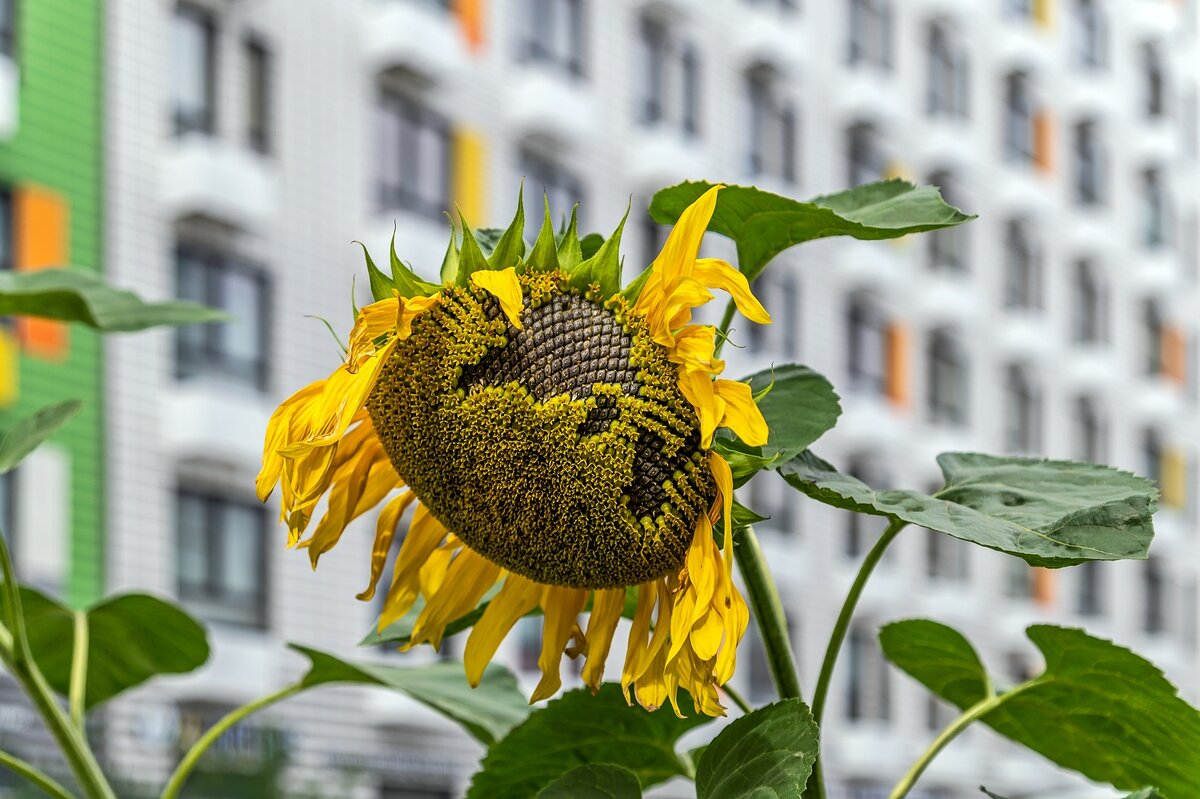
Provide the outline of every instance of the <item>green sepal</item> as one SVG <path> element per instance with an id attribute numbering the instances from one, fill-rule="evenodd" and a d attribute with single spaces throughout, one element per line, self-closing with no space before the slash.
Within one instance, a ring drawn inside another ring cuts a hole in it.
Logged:
<path id="1" fill-rule="evenodd" d="M 583 256 L 577 228 L 577 218 L 578 204 L 573 207 L 568 226 L 559 243 L 557 252 L 560 269 L 569 274 L 583 261 Z"/>
<path id="2" fill-rule="evenodd" d="M 392 282 L 374 263 L 364 243 L 360 241 L 354 241 L 362 248 L 368 270 L 371 292 L 373 301 L 377 302 L 391 297 L 394 286 Z"/>
<path id="3" fill-rule="evenodd" d="M 519 191 L 517 207 L 513 220 L 500 238 L 488 259 L 488 264 L 491 269 L 497 270 L 517 266 L 525 252 L 524 232 L 525 218 L 523 206 L 523 181 Z"/>
<path id="4" fill-rule="evenodd" d="M 350 296 L 352 311 L 352 317 L 356 322 L 360 311 L 356 300 L 356 276 L 352 276 L 351 298 Z"/>
<path id="5" fill-rule="evenodd" d="M 556 249 L 554 228 L 547 197 L 544 194 L 544 221 L 535 243 L 526 262 L 527 266 L 534 271 L 547 272 L 553 271 L 559 268 L 558 254 Z"/>
<path id="6" fill-rule="evenodd" d="M 390 246 L 390 262 L 393 285 L 402 297 L 428 296 L 438 291 L 440 286 L 425 281 L 420 278 L 405 264 L 398 258 L 395 247 L 396 228 L 394 228 Z"/>
<path id="7" fill-rule="evenodd" d="M 462 223 L 463 238 L 459 255 L 460 264 L 455 283 L 460 286 L 468 286 L 469 276 L 475 272 L 489 269 L 488 263 L 472 231 L 460 213 L 460 219 Z"/>
<path id="8" fill-rule="evenodd" d="M 459 249 L 456 232 L 453 224 L 451 222 L 449 242 L 440 271 L 440 279 L 444 285 L 456 284 L 460 265 Z"/>
<path id="9" fill-rule="evenodd" d="M 608 298 L 620 292 L 621 266 L 619 249 L 624 226 L 629 212 L 628 206 L 625 214 L 614 232 L 599 248 L 592 257 L 582 262 L 568 273 L 571 277 L 571 284 L 582 291 L 586 291 L 588 286 L 594 283 L 598 285 L 603 298 Z"/>
<path id="10" fill-rule="evenodd" d="M 651 275 L 653 270 L 653 265 L 646 267 L 634 280 L 630 282 L 622 292 L 622 297 L 632 306 L 639 298 L 645 284 Z"/>

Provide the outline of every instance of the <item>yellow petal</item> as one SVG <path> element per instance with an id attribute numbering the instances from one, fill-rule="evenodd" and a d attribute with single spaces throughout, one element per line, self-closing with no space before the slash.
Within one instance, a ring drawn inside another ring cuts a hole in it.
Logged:
<path id="1" fill-rule="evenodd" d="M 732 573 L 733 545 L 732 506 L 734 493 L 732 472 L 727 461 L 718 452 L 709 452 L 709 465 L 718 489 L 718 497 L 723 513 L 723 538 L 724 557 L 727 575 Z"/>
<path id="2" fill-rule="evenodd" d="M 269 419 L 265 436 L 262 466 L 256 478 L 256 492 L 260 501 L 265 501 L 279 480 L 284 464 L 284 459 L 279 453 L 279 449 L 287 444 L 291 430 L 291 421 L 297 413 L 303 411 L 311 400 L 323 391 L 325 380 L 318 380 L 294 393 L 275 410 Z"/>
<path id="3" fill-rule="evenodd" d="M 423 505 L 417 505 L 406 536 L 397 555 L 391 585 L 378 624 L 379 631 L 406 614 L 412 607 L 419 593 L 419 572 L 428 557 L 438 546 L 448 532 L 428 511 Z"/>
<path id="4" fill-rule="evenodd" d="M 700 425 L 701 446 L 706 449 L 711 448 L 713 436 L 725 415 L 725 400 L 715 392 L 713 380 L 707 372 L 681 369 L 679 386 L 685 397 L 696 409 Z"/>
<path id="5" fill-rule="evenodd" d="M 581 675 L 584 683 L 595 693 L 599 690 L 603 677 L 605 662 L 611 647 L 612 639 L 623 612 L 626 593 L 624 588 L 598 590 L 594 593 L 592 610 L 589 618 L 586 635 L 586 660 Z"/>
<path id="6" fill-rule="evenodd" d="M 585 605 L 588 593 L 587 589 L 578 589 L 556 586 L 544 586 L 541 604 L 545 615 L 542 644 L 538 665 L 543 675 L 530 698 L 530 704 L 552 696 L 561 686 L 560 664 L 562 656 L 577 622 L 577 617 Z"/>
<path id="7" fill-rule="evenodd" d="M 639 654 L 638 660 L 633 671 L 633 679 L 638 682 L 656 659 L 665 654 L 671 630 L 672 600 L 666 580 L 660 579 L 658 591 L 659 596 L 658 613 L 655 623 L 655 628 L 649 644 Z"/>
<path id="8" fill-rule="evenodd" d="M 345 465 L 353 468 L 342 468 L 335 476 L 329 491 L 329 506 L 313 534 L 309 554 L 312 565 L 316 569 L 318 557 L 337 543 L 345 529 L 353 520 L 378 504 L 393 490 L 403 485 L 382 447 L 373 436 L 369 444 L 360 448 L 353 459 Z"/>
<path id="9" fill-rule="evenodd" d="M 376 534 L 372 550 L 371 569 L 369 584 L 365 590 L 357 595 L 358 600 L 368 601 L 373 598 L 402 515 L 409 505 L 415 500 L 416 496 L 413 492 L 407 491 L 384 506 L 377 519 Z"/>
<path id="10" fill-rule="evenodd" d="M 427 297 L 419 296 L 407 298 L 400 298 L 400 305 L 396 322 L 397 336 L 398 340 L 406 340 L 411 334 L 412 323 L 418 316 L 436 305 L 441 299 L 440 293 Z"/>
<path id="11" fill-rule="evenodd" d="M 626 656 L 623 668 L 621 682 L 626 701 L 630 701 L 629 687 L 634 682 L 634 671 L 641 653 L 645 648 L 650 626 L 650 622 L 658 592 L 658 581 L 650 581 L 639 586 L 637 605 L 628 638 Z"/>
<path id="12" fill-rule="evenodd" d="M 521 316 L 523 305 L 523 297 L 522 288 L 513 266 L 502 270 L 482 270 L 472 273 L 470 279 L 472 284 L 489 292 L 499 301 L 502 310 L 512 325 L 518 329 L 522 329 Z"/>
<path id="13" fill-rule="evenodd" d="M 461 548 L 446 573 L 444 581 L 438 591 L 430 597 L 414 625 L 411 641 L 412 646 L 428 640 L 436 650 L 440 647 L 446 625 L 474 609 L 483 596 L 494 586 L 500 576 L 500 566 L 466 548 Z"/>
<path id="14" fill-rule="evenodd" d="M 346 368 L 352 372 L 357 371 L 360 365 L 376 351 L 376 341 L 382 336 L 395 333 L 401 301 L 397 296 L 384 299 L 361 308 L 349 338 L 349 345 Z"/>
<path id="15" fill-rule="evenodd" d="M 681 215 L 669 234 L 662 250 L 651 265 L 654 270 L 663 274 L 665 283 L 677 277 L 690 275 L 704 235 L 715 208 L 718 192 L 724 187 L 716 184 L 694 201 Z"/>
<path id="16" fill-rule="evenodd" d="M 490 602 L 469 636 L 464 653 L 465 671 L 469 683 L 473 688 L 478 685 L 486 668 L 500 644 L 517 621 L 537 606 L 541 593 L 541 587 L 524 577 L 509 573 L 501 589 Z"/>
<path id="17" fill-rule="evenodd" d="M 764 418 L 753 398 L 752 392 L 748 384 L 736 381 L 718 380 L 714 382 L 714 390 L 717 396 L 725 402 L 724 414 L 722 424 L 730 429 L 748 446 L 761 446 L 767 443 L 769 430 Z"/>
<path id="18" fill-rule="evenodd" d="M 707 287 L 722 289 L 728 292 L 733 299 L 737 308 L 748 320 L 760 324 L 771 324 L 771 318 L 757 298 L 753 295 L 746 276 L 723 260 L 717 259 L 698 259 L 692 275 Z"/>

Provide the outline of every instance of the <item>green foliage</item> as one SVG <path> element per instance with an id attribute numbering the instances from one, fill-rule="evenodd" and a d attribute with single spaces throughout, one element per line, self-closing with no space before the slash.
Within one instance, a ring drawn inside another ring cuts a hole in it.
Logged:
<path id="1" fill-rule="evenodd" d="M 198 304 L 182 301 L 146 303 L 133 293 L 113 288 L 93 273 L 79 270 L 55 268 L 26 272 L 0 271 L 0 316 L 36 316 L 67 322 L 78 322 L 103 332 L 123 332 L 138 331 L 157 326 L 173 326 L 228 320 L 226 314 Z"/>
<path id="2" fill-rule="evenodd" d="M 1035 624 L 1026 632 L 1045 658 L 1045 673 L 1000 694 L 980 720 L 1001 734 L 1084 776 L 1126 790 L 1138 790 L 1155 784 L 1167 799 L 1187 799 L 1194 795 L 1200 767 L 1200 712 L 1179 698 L 1177 690 L 1153 664 L 1129 650 L 1076 629 Z M 940 697 L 963 708 L 987 699 L 987 677 L 981 665 L 973 676 L 971 661 L 980 662 L 961 634 L 941 624 L 920 620 L 895 622 L 883 628 L 880 638 L 886 657 Z M 910 636 L 925 643 L 915 646 L 908 644 Z"/>
<path id="3" fill-rule="evenodd" d="M 36 448 L 65 424 L 81 410 L 82 404 L 74 399 L 41 408 L 33 414 L 20 420 L 7 430 L 0 439 L 0 474 L 8 472 L 15 468 Z"/>
<path id="4" fill-rule="evenodd" d="M 685 733 L 712 720 L 699 714 L 681 720 L 668 711 L 651 713 L 627 704 L 618 685 L 608 683 L 594 697 L 584 688 L 569 692 L 551 701 L 489 750 L 471 784 L 467 799 L 527 799 L 574 767 L 583 764 L 615 764 L 632 771 L 645 789 L 675 776 L 688 776 L 689 766 L 675 751 L 675 743 Z"/>
<path id="5" fill-rule="evenodd" d="M 801 202 L 752 187 L 728 186 L 722 191 L 708 229 L 733 239 L 737 245 L 738 267 L 752 281 L 775 255 L 792 246 L 824 237 L 841 236 L 872 240 L 896 238 L 904 235 L 954 226 L 975 219 L 943 201 L 937 188 L 931 186 L 917 187 L 903 180 L 894 179 L 864 185 L 845 191 Z M 660 224 L 674 223 L 688 206 L 714 184 L 705 182 L 686 182 L 658 191 L 650 204 L 649 214 Z"/>
<path id="6" fill-rule="evenodd" d="M 576 266 L 570 274 L 572 285 L 584 292 L 593 282 L 599 286 L 601 297 L 607 298 L 620 292 L 621 270 L 621 263 L 619 251 L 623 229 L 628 216 L 628 208 L 625 215 L 612 235 L 606 240 L 602 240 L 591 254 L 587 252 L 595 242 L 592 237 L 599 238 L 598 234 L 590 234 L 580 242 L 581 252 L 585 259 Z"/>
<path id="7" fill-rule="evenodd" d="M 158 675 L 187 673 L 204 664 L 210 655 L 205 629 L 183 610 L 163 600 L 144 594 L 125 594 L 103 599 L 85 610 L 89 629 L 88 665 L 85 707 L 90 709 Z M 75 614 L 72 610 L 34 589 L 21 586 L 21 602 L 31 653 L 52 688 L 62 695 L 68 694 L 74 641 Z"/>
<path id="8" fill-rule="evenodd" d="M 761 708 L 734 721 L 721 732 L 702 753 L 697 764 L 696 787 L 698 799 L 800 799 L 818 752 L 818 728 L 807 707 L 800 699 L 788 699 Z"/>
<path id="9" fill-rule="evenodd" d="M 1110 468 L 1091 464 L 951 452 L 938 457 L 947 484 L 934 497 L 912 490 L 877 491 L 853 477 L 839 473 L 832 466 L 808 451 L 778 468 L 790 485 L 825 504 L 861 513 L 887 516 L 1020 557 L 1034 566 L 1063 567 L 1089 560 L 1144 559 L 1153 535 L 1151 516 L 1156 507 L 1157 491 L 1149 480 Z"/>
<path id="10" fill-rule="evenodd" d="M 552 782 L 537 795 L 538 799 L 638 799 L 642 796 L 641 787 L 635 774 L 624 767 L 609 764 L 590 764 L 575 768 Z"/>
<path id="11" fill-rule="evenodd" d="M 463 726 L 473 736 L 486 745 L 490 745 L 503 736 L 529 714 L 529 707 L 512 673 L 497 664 L 488 666 L 478 687 L 472 690 L 466 682 L 462 662 L 444 661 L 422 667 L 404 668 L 368 663 L 351 663 L 324 652 L 293 643 L 288 646 L 308 658 L 312 666 L 300 683 L 307 688 L 334 683 L 344 683 L 373 685 L 397 690 L 430 707 Z"/>
<path id="12" fill-rule="evenodd" d="M 524 213 L 523 184 L 519 192 L 515 215 L 508 228 L 503 231 L 492 246 L 488 262 L 490 268 L 496 270 L 517 266 L 525 252 L 524 232 L 525 218 Z"/>
<path id="13" fill-rule="evenodd" d="M 398 292 L 401 297 L 408 298 L 418 296 L 428 296 L 437 292 L 441 287 L 423 280 L 406 264 L 400 260 L 396 252 L 395 243 L 396 233 L 394 229 L 390 243 L 389 252 L 392 285 Z"/>

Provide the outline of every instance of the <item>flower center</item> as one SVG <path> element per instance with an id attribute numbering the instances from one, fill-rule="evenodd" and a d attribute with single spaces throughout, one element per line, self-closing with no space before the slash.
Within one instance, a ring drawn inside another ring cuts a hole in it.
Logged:
<path id="1" fill-rule="evenodd" d="M 677 368 L 653 341 L 641 318 L 616 299 L 603 306 L 566 288 L 561 274 L 523 276 L 526 303 L 520 331 L 507 322 L 496 300 L 481 290 L 447 289 L 437 307 L 420 316 L 383 371 L 367 405 L 378 434 L 399 474 L 435 516 L 471 548 L 505 568 L 542 583 L 594 588 L 639 584 L 681 566 L 699 515 L 707 510 L 717 492 L 699 442 L 696 413 L 678 390 Z"/>

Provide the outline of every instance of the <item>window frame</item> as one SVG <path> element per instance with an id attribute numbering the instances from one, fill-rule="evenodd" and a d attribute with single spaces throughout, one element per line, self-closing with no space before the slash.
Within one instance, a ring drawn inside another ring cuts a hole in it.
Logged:
<path id="1" fill-rule="evenodd" d="M 1032 222 L 1023 218 L 1015 218 L 1005 221 L 1004 260 L 1004 304 L 1007 309 L 1040 310 L 1043 306 L 1044 278 L 1042 264 L 1041 248 Z"/>
<path id="2" fill-rule="evenodd" d="M 1107 198 L 1107 187 L 1106 160 L 1099 123 L 1096 119 L 1082 119 L 1073 126 L 1072 147 L 1074 172 L 1073 177 L 1075 200 L 1077 204 L 1091 207 L 1103 205 Z"/>
<path id="3" fill-rule="evenodd" d="M 1044 421 L 1043 392 L 1040 384 L 1027 364 L 1012 363 L 1005 366 L 1005 393 L 1004 426 L 1005 448 L 1011 452 L 1036 454 L 1041 448 Z"/>
<path id="4" fill-rule="evenodd" d="M 743 76 L 748 126 L 747 145 L 747 168 L 750 176 L 775 178 L 794 185 L 798 176 L 798 118 L 795 99 L 787 89 L 782 76 L 773 68 L 765 64 L 758 64 L 744 71 Z"/>
<path id="5" fill-rule="evenodd" d="M 7 8 L 7 14 L 0 14 L 0 20 L 7 20 L 8 25 L 0 25 L 0 57 L 5 57 L 15 62 L 19 60 L 18 55 L 19 33 L 20 0 L 0 0 L 0 5 Z"/>
<path id="6" fill-rule="evenodd" d="M 1036 154 L 1036 131 L 1037 104 L 1034 97 L 1032 77 L 1026 70 L 1015 70 L 1004 75 L 1004 90 L 1002 95 L 1004 106 L 1003 120 L 1004 156 L 1006 161 L 1026 164 L 1034 162 Z"/>
<path id="7" fill-rule="evenodd" d="M 852 293 L 848 299 L 846 314 L 846 371 L 849 384 L 853 390 L 882 396 L 886 393 L 888 361 L 887 353 L 889 324 L 887 317 L 875 299 L 866 293 L 860 291 Z M 872 352 L 868 346 L 870 338 L 877 338 L 878 364 L 870 364 Z"/>
<path id="8" fill-rule="evenodd" d="M 218 46 L 219 30 L 216 15 L 205 8 L 185 2 L 177 4 L 173 12 L 172 25 L 178 25 L 181 19 L 188 19 L 198 25 L 204 36 L 203 58 L 204 104 L 196 120 L 190 119 L 180 106 L 180 98 L 174 96 L 175 86 L 171 87 L 171 108 L 173 133 L 177 137 L 194 134 L 209 136 L 216 134 L 218 109 L 217 92 L 219 76 L 219 50 Z"/>
<path id="9" fill-rule="evenodd" d="M 266 506 L 249 498 L 243 499 L 215 490 L 177 485 L 175 491 L 175 543 L 177 555 L 175 567 L 175 589 L 181 601 L 198 609 L 200 615 L 222 623 L 254 629 L 267 629 L 270 622 L 270 566 L 267 542 L 269 527 Z M 224 596 L 223 586 L 213 579 L 215 574 L 219 575 L 225 541 L 225 535 L 212 534 L 218 523 L 217 518 L 225 507 L 233 507 L 250 512 L 260 520 L 257 529 L 259 540 L 256 547 L 259 577 L 255 584 L 253 607 L 245 608 Z M 204 528 L 209 532 L 204 539 L 206 564 L 205 586 L 190 586 L 184 581 L 178 558 L 182 556 L 181 537 L 183 533 L 182 508 L 184 501 L 195 501 L 202 507 Z M 212 610 L 228 610 L 235 609 L 239 618 L 234 618 L 234 614 L 214 614 Z"/>
<path id="10" fill-rule="evenodd" d="M 453 184 L 453 134 L 450 120 L 431 107 L 418 92 L 380 83 L 373 109 L 375 115 L 374 128 L 375 143 L 381 162 L 389 152 L 396 156 L 397 175 L 390 175 L 381 167 L 375 178 L 375 202 L 381 211 L 403 211 L 433 220 L 441 220 L 452 204 Z M 425 170 L 432 168 L 430 160 L 421 158 L 422 136 L 432 136 L 440 147 L 439 198 L 424 197 Z M 384 140 L 387 133 L 383 123 L 389 118 L 395 123 L 396 141 Z"/>
<path id="11" fill-rule="evenodd" d="M 532 63 L 548 66 L 575 79 L 581 79 L 587 77 L 587 55 L 586 51 L 587 29 L 586 11 L 583 0 L 524 0 L 525 24 L 518 35 L 518 60 L 523 63 Z M 558 39 L 563 33 L 568 41 L 543 41 L 543 37 L 547 39 Z M 567 15 L 565 21 L 559 18 L 563 14 Z"/>
<path id="12" fill-rule="evenodd" d="M 273 53 L 263 37 L 252 33 L 243 38 L 243 57 L 246 70 L 246 141 L 251 150 L 261 155 L 271 155 L 273 148 L 274 130 L 272 108 L 274 73 Z"/>
<path id="13" fill-rule="evenodd" d="M 969 417 L 969 367 L 962 341 L 950 330 L 941 326 L 930 332 L 926 350 L 927 362 L 927 386 L 926 407 L 930 422 L 960 427 L 966 425 Z M 942 390 L 943 382 L 952 385 L 949 394 Z"/>
<path id="14" fill-rule="evenodd" d="M 525 234 L 528 240 L 535 240 L 544 219 L 543 192 L 550 203 L 551 218 L 556 219 L 567 214 L 572 209 L 557 207 L 556 199 L 560 196 L 566 196 L 571 206 L 586 207 L 586 186 L 580 174 L 569 167 L 556 155 L 525 144 L 518 147 L 517 157 L 520 173 L 530 191 L 525 195 L 527 204 L 525 210 L 526 229 Z"/>

